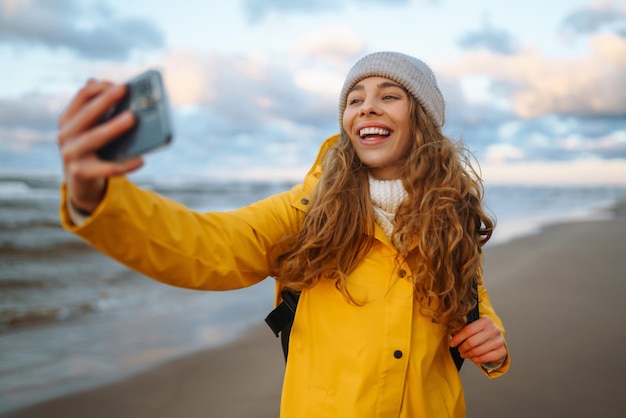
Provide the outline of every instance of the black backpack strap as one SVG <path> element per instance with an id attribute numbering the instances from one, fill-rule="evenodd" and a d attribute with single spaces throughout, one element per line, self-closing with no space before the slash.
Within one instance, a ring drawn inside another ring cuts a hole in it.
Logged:
<path id="1" fill-rule="evenodd" d="M 295 316 L 299 295 L 288 290 L 282 290 L 281 295 L 283 300 L 265 319 L 265 321 L 277 337 L 281 337 L 282 348 L 285 357 L 285 361 L 287 360 L 289 340 L 292 326 Z"/>
<path id="2" fill-rule="evenodd" d="M 468 314 L 467 317 L 467 324 L 471 323 L 479 319 L 480 312 L 479 311 L 479 303 L 477 287 L 476 283 L 474 283 L 473 288 L 476 293 L 476 304 Z M 458 347 L 451 347 L 450 352 L 452 356 L 457 369 L 460 371 L 464 361 L 459 352 Z"/>

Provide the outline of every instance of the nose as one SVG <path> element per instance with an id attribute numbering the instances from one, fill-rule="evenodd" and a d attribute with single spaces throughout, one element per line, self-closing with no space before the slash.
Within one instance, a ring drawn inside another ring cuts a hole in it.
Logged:
<path id="1" fill-rule="evenodd" d="M 375 115 L 380 114 L 380 108 L 377 104 L 375 100 L 370 98 L 366 98 L 362 103 L 362 105 L 360 109 L 360 113 L 362 116 L 369 115 Z"/>

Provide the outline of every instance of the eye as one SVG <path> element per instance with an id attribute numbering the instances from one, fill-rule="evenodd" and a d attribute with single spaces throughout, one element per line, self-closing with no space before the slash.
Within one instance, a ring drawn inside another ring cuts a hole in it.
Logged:
<path id="1" fill-rule="evenodd" d="M 349 104 L 347 105 L 352 105 L 357 104 L 363 101 L 362 100 L 362 99 L 354 97 L 353 98 L 349 98 L 347 103 Z"/>
<path id="2" fill-rule="evenodd" d="M 407 94 L 405 90 L 399 86 L 394 85 L 384 89 L 381 92 L 381 97 L 383 101 L 388 101 L 403 100 L 407 98 Z"/>

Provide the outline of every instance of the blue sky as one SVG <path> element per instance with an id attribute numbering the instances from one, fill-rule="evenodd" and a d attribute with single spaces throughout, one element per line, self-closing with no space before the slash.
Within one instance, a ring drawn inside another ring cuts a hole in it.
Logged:
<path id="1" fill-rule="evenodd" d="M 184 179 L 190 175 L 218 178 L 298 178 L 308 169 L 322 140 L 337 131 L 337 97 L 347 70 L 361 55 L 378 50 L 397 50 L 423 59 L 434 69 L 447 102 L 445 134 L 464 141 L 478 159 L 487 183 L 626 183 L 626 1 L 528 0 L 523 2 L 443 0 L 236 0 L 227 2 L 180 0 L 174 2 L 139 0 L 82 1 L 76 0 L 0 0 L 0 172 L 61 173 L 55 138 L 56 120 L 75 91 L 90 77 L 123 81 L 150 67 L 162 70 L 172 104 L 176 136 L 171 147 L 148 156 L 143 175 Z"/>

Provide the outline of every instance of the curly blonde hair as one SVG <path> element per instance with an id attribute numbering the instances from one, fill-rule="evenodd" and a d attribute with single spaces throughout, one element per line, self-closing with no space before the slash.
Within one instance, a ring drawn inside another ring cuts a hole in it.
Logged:
<path id="1" fill-rule="evenodd" d="M 453 334 L 464 325 L 464 318 L 476 303 L 475 286 L 481 278 L 481 248 L 490 238 L 495 224 L 482 208 L 483 186 L 479 175 L 472 166 L 469 151 L 460 143 L 456 143 L 445 136 L 415 99 L 410 95 L 411 130 L 414 140 L 404 162 L 401 179 L 409 197 L 399 206 L 395 218 L 394 239 L 398 252 L 398 260 L 404 259 L 412 269 L 412 281 L 421 312 Z M 285 238 L 290 250 L 277 257 L 276 276 L 287 288 L 297 291 L 312 287 L 320 280 L 331 279 L 349 302 L 358 304 L 349 293 L 346 282 L 348 276 L 368 253 L 373 242 L 375 218 L 369 193 L 368 168 L 361 163 L 346 133 L 342 130 L 338 143 L 327 151 L 324 159 L 321 178 L 312 196 L 310 209 L 304 216 L 302 228 L 295 235 Z"/>

